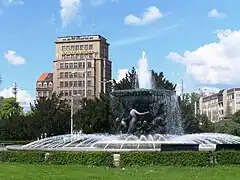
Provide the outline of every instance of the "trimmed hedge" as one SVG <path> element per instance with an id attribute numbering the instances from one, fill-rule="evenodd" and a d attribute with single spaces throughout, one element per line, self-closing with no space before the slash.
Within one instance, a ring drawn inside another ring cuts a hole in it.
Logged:
<path id="1" fill-rule="evenodd" d="M 120 153 L 120 166 L 124 167 L 127 166 L 140 166 L 151 165 L 174 166 L 212 166 L 217 164 L 220 165 L 225 165 L 240 164 L 240 151 L 222 151 L 210 152 L 188 151 L 171 151 L 167 152 L 128 152 Z M 104 152 L 53 152 L 31 151 L 0 151 L 0 162 L 20 163 L 37 164 L 54 164 L 58 165 L 71 164 L 75 164 L 93 166 L 98 166 L 113 167 L 114 161 L 112 153 Z"/>
<path id="2" fill-rule="evenodd" d="M 135 166 L 154 165 L 175 166 L 208 166 L 212 165 L 211 159 L 212 153 L 210 152 L 189 151 L 183 151 L 175 152 L 177 151 L 173 151 L 171 152 L 138 152 L 122 153 L 120 162 L 121 166 Z"/>
<path id="3" fill-rule="evenodd" d="M 62 165 L 65 164 L 77 164 L 93 166 L 103 166 L 112 167 L 113 165 L 113 157 L 111 153 L 103 152 L 70 152 L 72 153 L 66 152 L 56 152 L 49 155 L 48 161 L 49 163 Z"/>
<path id="4" fill-rule="evenodd" d="M 111 153 L 99 152 L 51 152 L 51 153 L 39 151 L 0 151 L 0 162 L 11 162 L 24 163 L 35 164 L 33 163 L 40 164 L 54 164 L 58 165 L 69 164 L 77 164 L 81 165 L 98 166 L 102 166 L 113 167 L 113 157 Z"/>
<path id="5" fill-rule="evenodd" d="M 31 164 L 35 163 L 40 164 L 45 162 L 45 154 L 44 152 L 30 151 L 0 151 L 0 162 L 8 162 L 25 163 Z"/>
<path id="6" fill-rule="evenodd" d="M 240 164 L 240 151 L 219 151 L 215 152 L 216 156 L 217 164 L 222 165 L 231 165 Z"/>

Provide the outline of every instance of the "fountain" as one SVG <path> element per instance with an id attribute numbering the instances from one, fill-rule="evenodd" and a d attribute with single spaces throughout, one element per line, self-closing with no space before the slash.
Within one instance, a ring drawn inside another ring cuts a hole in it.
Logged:
<path id="1" fill-rule="evenodd" d="M 191 134 L 184 134 L 181 121 L 179 104 L 177 98 L 176 93 L 173 91 L 162 89 L 156 89 L 152 74 L 148 69 L 147 58 L 145 52 L 143 52 L 138 64 L 137 75 L 138 80 L 135 86 L 135 89 L 127 90 L 121 90 L 113 91 L 110 95 L 112 99 L 111 106 L 113 109 L 115 120 L 115 130 L 116 134 L 85 134 L 79 133 L 71 135 L 71 134 L 44 138 L 23 146 L 7 146 L 7 149 L 14 150 L 32 150 L 55 151 L 108 151 L 112 152 L 131 151 L 158 151 L 181 150 L 213 150 L 221 148 L 226 148 L 226 145 L 236 149 L 236 144 L 240 144 L 240 137 L 224 134 L 213 133 Z"/>

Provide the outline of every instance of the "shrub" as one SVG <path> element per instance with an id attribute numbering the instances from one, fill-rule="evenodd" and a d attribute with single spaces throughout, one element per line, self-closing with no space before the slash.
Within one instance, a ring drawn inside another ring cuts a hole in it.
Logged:
<path id="1" fill-rule="evenodd" d="M 223 165 L 238 164 L 240 164 L 240 151 L 219 151 L 215 152 L 216 154 L 216 159 L 218 164 Z"/>
<path id="2" fill-rule="evenodd" d="M 45 159 L 45 154 L 44 152 L 30 151 L 1 151 L 0 154 L 0 161 L 3 162 L 9 162 L 26 163 L 32 164 L 34 163 L 41 164 L 39 163 L 44 163 Z"/>
<path id="3" fill-rule="evenodd" d="M 77 164 L 93 166 L 103 166 L 112 167 L 113 165 L 113 157 L 111 153 L 101 152 L 56 152 L 54 153 L 53 153 L 49 156 L 48 161 L 49 163 L 61 165 L 66 164 Z"/>
<path id="4" fill-rule="evenodd" d="M 134 166 L 155 165 L 176 166 L 207 166 L 212 165 L 211 161 L 210 160 L 212 153 L 210 152 L 189 151 L 181 151 L 177 152 L 173 151 L 175 152 L 134 152 L 122 153 L 120 162 L 121 166 Z"/>
<path id="5" fill-rule="evenodd" d="M 60 165 L 67 164 L 76 164 L 94 166 L 103 166 L 112 167 L 113 165 L 113 157 L 111 153 L 99 152 L 53 152 L 49 153 L 49 156 L 45 159 L 46 152 L 30 151 L 0 151 L 0 162 L 8 162 L 27 163 L 32 164 L 34 163 L 39 164 L 44 163 L 48 163 Z"/>

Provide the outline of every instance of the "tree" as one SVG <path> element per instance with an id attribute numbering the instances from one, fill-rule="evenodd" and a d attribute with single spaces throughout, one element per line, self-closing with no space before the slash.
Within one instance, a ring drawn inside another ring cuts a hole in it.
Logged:
<path id="1" fill-rule="evenodd" d="M 32 113 L 29 114 L 28 119 L 31 123 L 30 125 L 32 130 L 31 134 L 34 136 L 32 138 L 40 137 L 41 135 L 45 133 L 48 135 L 56 135 L 65 134 L 70 132 L 70 108 L 66 101 L 67 100 L 61 100 L 61 96 L 60 95 L 56 95 L 56 93 L 53 93 L 51 97 L 52 98 L 43 98 L 39 100 L 38 100 L 32 105 L 31 106 Z"/>
<path id="2" fill-rule="evenodd" d="M 5 98 L 0 101 L 0 118 L 3 119 L 7 119 L 14 115 L 19 115 L 23 113 L 23 109 L 20 105 L 16 100 L 16 98 Z"/>
<path id="3" fill-rule="evenodd" d="M 109 133 L 111 130 L 111 121 L 109 120 L 111 116 L 110 100 L 108 95 L 104 94 L 100 94 L 100 98 L 90 99 L 83 99 L 81 103 L 82 104 L 82 108 L 76 113 L 74 117 L 75 127 L 74 129 L 78 131 L 82 130 L 85 133 Z"/>
<path id="4" fill-rule="evenodd" d="M 128 72 L 125 77 L 126 78 L 124 78 L 117 83 L 116 80 L 113 80 L 113 89 L 116 90 L 134 89 L 138 86 L 137 78 L 137 74 L 135 69 L 133 66 L 131 72 Z"/>
<path id="5" fill-rule="evenodd" d="M 137 87 L 138 87 L 138 81 L 136 69 L 133 67 L 131 71 L 126 74 L 125 78 L 124 78 L 117 83 L 114 79 L 113 83 L 113 89 L 116 90 L 134 89 Z M 163 72 L 157 73 L 156 72 L 152 70 L 152 77 L 155 84 L 155 89 L 160 89 L 175 90 L 176 86 L 176 84 L 174 84 L 167 80 L 164 76 Z"/>
<path id="6" fill-rule="evenodd" d="M 163 72 L 157 73 L 156 72 L 152 70 L 152 76 L 155 82 L 155 88 L 158 89 L 162 89 L 175 90 L 176 86 L 177 85 L 170 82 L 170 81 L 165 78 Z"/>

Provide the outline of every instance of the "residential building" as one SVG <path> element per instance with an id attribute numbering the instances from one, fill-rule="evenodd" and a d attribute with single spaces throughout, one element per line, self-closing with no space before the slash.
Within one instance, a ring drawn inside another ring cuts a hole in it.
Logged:
<path id="1" fill-rule="evenodd" d="M 45 72 L 44 74 L 43 72 L 37 81 L 36 84 L 36 99 L 41 99 L 39 98 L 44 97 L 48 98 L 51 97 L 53 90 L 53 73 L 51 73 Z"/>
<path id="2" fill-rule="evenodd" d="M 231 88 L 233 89 L 226 90 L 224 89 L 220 91 L 219 92 L 208 96 L 204 96 L 200 98 L 199 103 L 200 114 L 204 114 L 208 116 L 209 119 L 213 122 L 217 122 L 226 118 L 230 116 L 236 112 L 240 110 L 240 88 Z"/>
<path id="3" fill-rule="evenodd" d="M 55 92 L 62 94 L 64 98 L 70 101 L 74 95 L 78 100 L 84 97 L 89 98 L 93 98 L 98 97 L 102 91 L 107 93 L 111 91 L 111 84 L 108 82 L 111 80 L 112 72 L 112 64 L 109 58 L 109 44 L 105 38 L 99 35 L 85 35 L 83 36 L 74 36 L 58 37 L 55 42 L 56 46 L 56 58 L 54 62 L 53 82 L 54 86 L 53 87 Z"/>

